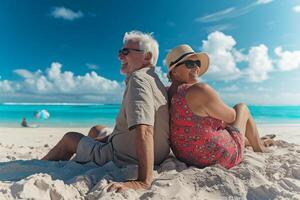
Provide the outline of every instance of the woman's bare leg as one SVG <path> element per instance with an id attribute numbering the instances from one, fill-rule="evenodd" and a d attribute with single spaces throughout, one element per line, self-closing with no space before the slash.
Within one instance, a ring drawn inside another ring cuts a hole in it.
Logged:
<path id="1" fill-rule="evenodd" d="M 250 145 L 256 153 L 257 152 L 265 152 L 267 151 L 262 142 L 259 136 L 257 128 L 252 116 L 251 116 L 250 112 L 248 108 L 245 104 L 240 103 L 240 104 L 235 105 L 234 108 L 236 111 L 236 119 L 231 125 L 239 129 L 240 131 L 248 141 Z"/>
<path id="2" fill-rule="evenodd" d="M 244 137 L 245 141 L 244 140 L 245 146 L 251 146 L 251 145 L 246 137 Z"/>
<path id="3" fill-rule="evenodd" d="M 48 154 L 41 159 L 44 160 L 49 160 L 53 161 L 64 160 L 69 160 L 73 155 L 75 153 L 80 140 L 84 135 L 80 133 L 74 132 L 67 132 L 63 137 L 56 145 L 56 146 L 47 153 Z"/>

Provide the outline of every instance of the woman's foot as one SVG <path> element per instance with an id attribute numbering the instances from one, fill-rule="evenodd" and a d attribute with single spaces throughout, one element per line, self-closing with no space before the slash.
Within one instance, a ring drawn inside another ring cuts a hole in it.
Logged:
<path id="1" fill-rule="evenodd" d="M 262 140 L 262 141 L 265 147 L 269 147 L 274 145 L 275 141 L 272 139 L 266 139 Z"/>
<path id="2" fill-rule="evenodd" d="M 254 152 L 258 152 L 267 153 L 272 151 L 268 148 L 266 147 L 269 147 L 273 145 L 274 144 L 274 140 L 272 139 L 267 139 L 265 140 L 260 140 L 258 143 L 258 145 L 252 146 Z"/>
<path id="3" fill-rule="evenodd" d="M 272 139 L 276 137 L 276 135 L 274 134 L 269 134 L 267 135 L 266 135 L 262 137 L 261 138 L 262 142 L 265 147 L 269 147 L 274 145 L 275 141 Z"/>

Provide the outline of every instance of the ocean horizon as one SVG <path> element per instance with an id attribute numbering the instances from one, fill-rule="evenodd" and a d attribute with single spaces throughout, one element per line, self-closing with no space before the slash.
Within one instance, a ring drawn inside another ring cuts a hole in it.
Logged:
<path id="1" fill-rule="evenodd" d="M 19 127 L 24 116 L 29 124 L 35 123 L 40 125 L 40 127 L 91 127 L 98 124 L 111 127 L 114 126 L 115 120 L 120 108 L 120 104 L 105 104 L 83 103 L 22 103 L 9 102 L 0 104 L 0 127 Z M 250 105 L 249 107 L 254 119 L 257 124 L 300 124 L 300 106 L 260 105 Z M 44 120 L 35 118 L 34 114 L 39 111 L 45 109 L 50 113 L 49 119 Z"/>

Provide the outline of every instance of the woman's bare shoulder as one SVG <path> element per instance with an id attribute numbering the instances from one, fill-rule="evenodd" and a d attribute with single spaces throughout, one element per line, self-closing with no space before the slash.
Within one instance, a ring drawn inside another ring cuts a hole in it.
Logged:
<path id="1" fill-rule="evenodd" d="M 212 98 L 211 97 L 212 95 L 210 94 L 212 89 L 208 84 L 204 83 L 196 83 L 188 88 L 185 98 L 188 105 L 194 113 L 195 113 L 201 116 L 206 116 L 208 115 L 205 109 L 206 106 Z"/>
<path id="2" fill-rule="evenodd" d="M 198 83 L 194 84 L 188 88 L 187 92 L 190 93 L 197 95 L 205 94 L 210 93 L 213 89 L 206 83 Z"/>
<path id="3" fill-rule="evenodd" d="M 217 95 L 213 88 L 208 84 L 206 83 L 197 83 L 188 88 L 188 90 L 185 97 L 186 97 L 186 101 L 187 100 L 194 103 L 192 104 L 202 105 L 202 106 L 212 102 L 217 98 Z"/>

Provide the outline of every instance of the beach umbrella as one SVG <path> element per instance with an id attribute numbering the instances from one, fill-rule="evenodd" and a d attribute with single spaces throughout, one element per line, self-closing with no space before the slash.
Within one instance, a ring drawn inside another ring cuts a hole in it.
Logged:
<path id="1" fill-rule="evenodd" d="M 49 112 L 46 110 L 44 109 L 35 113 L 35 117 L 39 119 L 48 119 L 50 116 Z"/>

